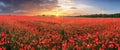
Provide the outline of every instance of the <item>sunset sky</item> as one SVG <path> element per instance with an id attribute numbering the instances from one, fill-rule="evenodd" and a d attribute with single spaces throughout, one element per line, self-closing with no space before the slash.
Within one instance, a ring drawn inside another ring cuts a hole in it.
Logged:
<path id="1" fill-rule="evenodd" d="M 9 15 L 7 14 L 16 15 L 44 15 L 42 14 L 49 15 L 64 16 L 72 16 L 81 15 L 90 14 L 94 14 L 98 13 L 96 14 L 103 13 L 119 13 L 120 11 L 120 5 L 119 7 L 120 3 L 120 0 L 0 0 L 0 15 Z"/>

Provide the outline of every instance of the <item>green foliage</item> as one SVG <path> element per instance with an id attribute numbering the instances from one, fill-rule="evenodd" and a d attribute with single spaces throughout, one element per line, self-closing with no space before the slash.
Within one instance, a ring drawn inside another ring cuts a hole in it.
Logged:
<path id="1" fill-rule="evenodd" d="M 119 45 L 120 43 L 120 38 L 118 41 Z"/>
<path id="2" fill-rule="evenodd" d="M 60 34 L 64 35 L 64 30 L 60 30 Z"/>
<path id="3" fill-rule="evenodd" d="M 10 36 L 10 42 L 14 42 L 14 40 L 12 36 Z"/>
<path id="4" fill-rule="evenodd" d="M 73 50 L 73 47 L 71 46 L 66 50 Z"/>
<path id="5" fill-rule="evenodd" d="M 78 17 L 90 17 L 94 18 L 98 17 L 103 18 L 109 18 L 107 17 L 114 18 L 119 18 L 120 17 L 120 13 L 115 13 L 117 14 L 95 14 L 89 15 L 85 15 L 75 16 Z"/>

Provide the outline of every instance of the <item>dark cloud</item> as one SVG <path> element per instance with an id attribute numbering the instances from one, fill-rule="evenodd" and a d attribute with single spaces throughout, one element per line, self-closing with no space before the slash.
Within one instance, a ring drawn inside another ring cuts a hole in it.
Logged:
<path id="1" fill-rule="evenodd" d="M 2 12 L 3 13 L 12 13 L 19 12 L 19 13 L 23 11 L 24 12 L 30 12 L 33 11 L 31 12 L 41 11 L 47 9 L 47 10 L 51 10 L 57 7 L 58 5 L 57 6 L 58 3 L 57 2 L 59 1 L 55 0 L 0 0 L 0 9 Z"/>
<path id="2" fill-rule="evenodd" d="M 69 9 L 78 9 L 76 7 L 72 7 Z"/>

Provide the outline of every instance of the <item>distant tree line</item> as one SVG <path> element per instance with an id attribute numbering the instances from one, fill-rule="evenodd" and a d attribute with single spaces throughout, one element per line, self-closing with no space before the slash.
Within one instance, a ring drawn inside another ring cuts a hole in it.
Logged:
<path id="1" fill-rule="evenodd" d="M 95 14 L 89 15 L 85 15 L 75 16 L 78 17 L 90 17 L 97 18 L 95 17 L 106 18 L 108 17 L 113 18 L 119 18 L 120 17 L 120 13 L 115 13 L 117 14 Z"/>

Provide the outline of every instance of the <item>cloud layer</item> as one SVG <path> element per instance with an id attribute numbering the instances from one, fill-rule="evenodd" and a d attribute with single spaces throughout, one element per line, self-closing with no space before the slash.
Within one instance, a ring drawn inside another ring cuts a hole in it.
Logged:
<path id="1" fill-rule="evenodd" d="M 38 11 L 44 11 L 53 9 L 57 7 L 57 2 L 59 1 L 55 0 L 0 0 L 0 12 L 5 13 L 17 13 L 15 14 L 20 13 L 25 13 L 23 14 L 27 13 L 25 14 L 29 13 L 36 13 Z M 33 12 L 31 12 L 31 11 L 32 11 Z"/>
<path id="2" fill-rule="evenodd" d="M 73 2 L 75 1 L 73 0 L 59 0 L 59 4 L 61 7 L 60 11 L 62 15 L 68 15 L 72 16 L 76 15 L 74 16 L 79 15 L 91 14 L 104 13 L 108 13 L 108 12 L 100 8 L 90 5 L 83 3 L 82 4 L 79 0 L 80 3 Z M 69 14 L 69 12 L 70 12 L 70 13 Z"/>
<path id="3" fill-rule="evenodd" d="M 0 14 L 10 14 L 15 15 L 13 14 L 18 15 L 40 15 L 44 14 L 48 15 L 47 14 L 52 15 L 56 15 L 56 14 L 68 16 L 66 15 L 78 15 L 91 14 L 102 13 L 119 12 L 120 8 L 120 7 L 116 6 L 114 6 L 120 4 L 120 2 L 117 0 L 0 0 Z M 112 3 L 114 4 L 111 4 Z"/>

